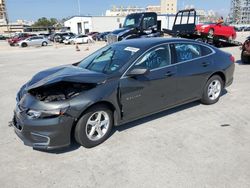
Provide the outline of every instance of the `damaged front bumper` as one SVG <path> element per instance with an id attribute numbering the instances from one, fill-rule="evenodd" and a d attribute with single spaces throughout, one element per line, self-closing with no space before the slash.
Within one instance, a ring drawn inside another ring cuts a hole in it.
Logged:
<path id="1" fill-rule="evenodd" d="M 24 143 L 25 145 L 33 147 L 35 149 L 42 149 L 46 150 L 59 148 L 68 146 L 71 142 L 71 130 L 73 123 L 74 125 L 75 119 L 67 114 L 60 115 L 56 117 L 46 118 L 30 119 L 27 114 L 28 107 L 24 107 L 22 103 L 19 103 L 16 107 L 14 111 L 14 116 L 12 122 L 13 127 L 15 132 L 18 136 Z"/>

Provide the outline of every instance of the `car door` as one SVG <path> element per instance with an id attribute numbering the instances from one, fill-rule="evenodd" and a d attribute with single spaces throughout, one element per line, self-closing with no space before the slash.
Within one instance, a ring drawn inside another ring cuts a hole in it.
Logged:
<path id="1" fill-rule="evenodd" d="M 178 43 L 172 44 L 175 50 L 175 55 L 177 71 L 176 78 L 177 76 L 177 90 L 176 94 L 178 103 L 181 103 L 193 99 L 200 98 L 204 87 L 208 77 L 211 73 L 213 69 L 213 60 L 210 56 L 215 52 L 211 48 L 204 46 L 200 44 L 186 42 L 181 42 L 183 43 Z"/>
<path id="2" fill-rule="evenodd" d="M 123 116 L 126 120 L 130 119 L 134 119 L 147 114 L 159 111 L 172 105 L 175 103 L 176 81 L 176 66 L 171 64 L 170 49 L 168 45 L 164 45 L 152 49 L 146 53 L 133 64 L 127 73 L 137 68 L 145 68 L 149 70 L 149 73 L 144 75 L 140 75 L 132 77 L 124 75 L 120 81 L 120 101 L 122 106 Z"/>
<path id="3" fill-rule="evenodd" d="M 222 25 L 221 28 L 222 31 L 221 32 L 222 35 L 228 38 L 233 36 L 232 30 L 229 26 L 225 24 L 220 24 Z"/>
<path id="4" fill-rule="evenodd" d="M 75 39 L 75 43 L 79 43 L 77 44 L 81 43 L 81 39 L 82 41 L 81 36 L 77 36 Z"/>
<path id="5" fill-rule="evenodd" d="M 214 35 L 218 36 L 222 36 L 223 35 L 223 31 L 222 24 L 216 23 L 214 27 Z"/>
<path id="6" fill-rule="evenodd" d="M 42 43 L 42 37 L 35 37 L 34 44 L 35 45 L 41 45 Z"/>
<path id="7" fill-rule="evenodd" d="M 33 37 L 29 38 L 29 44 L 27 45 L 31 46 L 34 46 L 36 41 L 36 37 Z"/>

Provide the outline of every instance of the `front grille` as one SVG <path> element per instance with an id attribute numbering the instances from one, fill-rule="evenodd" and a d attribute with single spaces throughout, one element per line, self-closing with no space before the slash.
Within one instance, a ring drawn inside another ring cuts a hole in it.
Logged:
<path id="1" fill-rule="evenodd" d="M 107 37 L 107 43 L 110 44 L 114 43 L 118 41 L 118 39 L 117 35 L 111 34 L 110 33 Z"/>

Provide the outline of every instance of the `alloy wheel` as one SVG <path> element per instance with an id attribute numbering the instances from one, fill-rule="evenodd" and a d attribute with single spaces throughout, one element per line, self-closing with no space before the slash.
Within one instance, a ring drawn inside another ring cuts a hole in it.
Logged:
<path id="1" fill-rule="evenodd" d="M 207 94 L 208 94 L 208 98 L 211 100 L 216 100 L 220 95 L 222 87 L 221 82 L 218 80 L 214 80 L 209 84 Z"/>
<path id="2" fill-rule="evenodd" d="M 89 140 L 90 139 L 92 141 L 96 141 L 102 138 L 107 132 L 110 125 L 110 119 L 108 113 L 104 111 L 99 111 L 92 114 L 87 121 L 86 128 L 86 134 Z"/>

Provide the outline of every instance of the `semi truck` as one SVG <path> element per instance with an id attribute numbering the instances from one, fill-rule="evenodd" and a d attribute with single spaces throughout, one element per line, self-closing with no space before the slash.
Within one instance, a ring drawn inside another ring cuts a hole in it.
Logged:
<path id="1" fill-rule="evenodd" d="M 109 44 L 112 43 L 123 40 L 131 39 L 136 38 L 155 37 L 159 37 L 163 35 L 163 33 L 161 30 L 161 26 L 160 21 L 157 21 L 157 14 L 154 12 L 145 12 L 143 13 L 135 13 L 131 14 L 126 17 L 123 25 L 122 28 L 117 29 L 110 33 L 107 37 L 107 41 Z"/>

